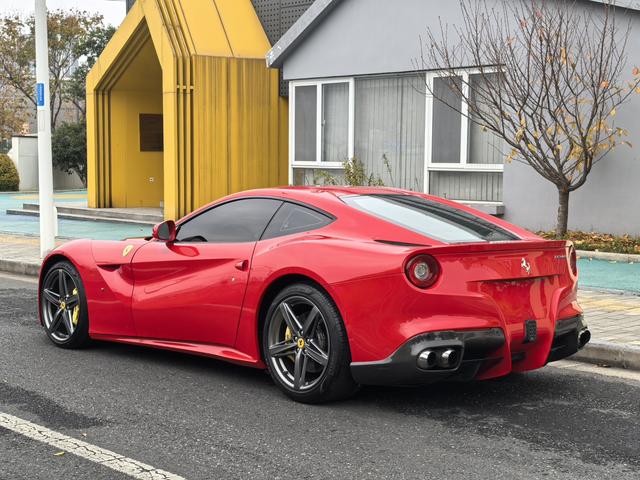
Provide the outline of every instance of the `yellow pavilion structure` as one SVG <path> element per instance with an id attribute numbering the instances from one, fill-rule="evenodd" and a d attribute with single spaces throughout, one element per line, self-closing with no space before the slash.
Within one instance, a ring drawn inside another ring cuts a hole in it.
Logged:
<path id="1" fill-rule="evenodd" d="M 279 71 L 266 68 L 265 55 L 271 47 L 250 0 L 137 0 L 87 77 L 88 198 L 90 207 L 163 207 L 165 218 L 178 218 L 217 198 L 240 190 L 287 184 L 287 103 L 279 94 Z"/>

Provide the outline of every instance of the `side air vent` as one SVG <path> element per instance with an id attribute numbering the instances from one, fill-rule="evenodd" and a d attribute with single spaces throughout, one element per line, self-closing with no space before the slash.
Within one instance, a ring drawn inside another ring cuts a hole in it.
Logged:
<path id="1" fill-rule="evenodd" d="M 398 246 L 415 247 L 428 247 L 432 245 L 422 244 L 418 244 L 405 242 L 389 240 L 380 239 L 376 239 L 375 242 L 385 244 Z"/>

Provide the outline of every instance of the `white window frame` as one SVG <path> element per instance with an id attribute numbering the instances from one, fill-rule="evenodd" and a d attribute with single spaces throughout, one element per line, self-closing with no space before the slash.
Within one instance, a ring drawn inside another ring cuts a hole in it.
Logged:
<path id="1" fill-rule="evenodd" d="M 335 78 L 300 80 L 290 81 L 289 87 L 289 184 L 294 185 L 294 169 L 299 168 L 333 170 L 339 170 L 344 168 L 343 162 L 322 162 L 322 130 L 323 85 L 335 83 L 348 83 L 349 87 L 348 102 L 348 159 L 354 158 L 355 138 L 355 77 L 337 77 Z M 468 162 L 469 131 L 468 106 L 463 100 L 461 110 L 460 163 L 432 163 L 432 144 L 433 110 L 434 98 L 432 94 L 434 78 L 449 76 L 449 72 L 439 71 L 423 73 L 428 86 L 425 97 L 425 139 L 423 192 L 429 193 L 429 173 L 437 171 L 450 171 L 483 172 L 504 173 L 504 163 L 496 164 L 476 164 Z M 316 100 L 316 161 L 295 161 L 295 117 L 296 87 L 313 86 L 317 87 Z M 469 75 L 483 73 L 492 73 L 498 70 L 473 68 L 456 70 L 454 75 L 462 77 L 465 96 L 468 95 Z M 466 201 L 462 203 L 502 204 L 502 202 L 480 201 Z"/>
<path id="2" fill-rule="evenodd" d="M 323 86 L 329 84 L 348 83 L 348 130 L 347 137 L 348 141 L 347 152 L 347 160 L 354 157 L 355 99 L 355 81 L 353 77 L 341 77 L 339 78 L 306 80 L 302 81 L 291 81 L 289 87 L 289 184 L 293 185 L 294 177 L 294 168 L 335 169 L 344 169 L 343 162 L 332 162 L 322 161 L 323 130 L 322 125 L 323 103 Z M 295 161 L 295 121 L 296 87 L 313 86 L 317 87 L 316 99 L 317 103 L 316 110 L 316 161 Z"/>
<path id="3" fill-rule="evenodd" d="M 433 93 L 434 79 L 440 77 L 450 77 L 450 72 L 438 71 L 434 72 L 426 72 L 425 79 L 427 86 L 425 98 L 425 151 L 423 191 L 429 193 L 429 173 L 435 171 L 450 171 L 483 172 L 504 173 L 504 163 L 496 164 L 481 164 L 469 163 L 469 131 L 468 104 L 462 99 L 461 114 L 460 163 L 432 163 L 433 131 L 433 112 L 434 98 Z M 493 73 L 498 70 L 477 69 L 462 69 L 454 71 L 455 75 L 462 78 L 462 86 L 464 97 L 468 98 L 469 88 L 469 76 L 481 73 Z M 502 202 L 476 201 L 464 201 L 464 203 L 494 203 L 499 204 Z"/>

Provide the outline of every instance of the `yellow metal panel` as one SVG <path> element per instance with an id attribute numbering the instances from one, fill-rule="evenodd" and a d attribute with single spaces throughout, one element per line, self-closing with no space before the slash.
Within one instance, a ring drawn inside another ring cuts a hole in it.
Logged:
<path id="1" fill-rule="evenodd" d="M 196 169 L 196 182 L 194 186 L 194 207 L 196 208 L 228 193 L 228 175 L 229 165 L 228 154 L 229 150 L 228 137 L 228 59 L 224 58 L 202 57 L 195 57 L 194 118 L 194 165 Z"/>
<path id="2" fill-rule="evenodd" d="M 261 59 L 264 63 L 264 58 L 271 46 L 250 0 L 214 0 L 219 12 L 234 57 Z"/>
<path id="3" fill-rule="evenodd" d="M 99 207 L 98 192 L 97 152 L 96 151 L 97 145 L 96 130 L 95 107 L 95 97 L 94 92 L 88 89 L 86 99 L 86 117 L 87 139 L 87 177 L 88 199 L 88 207 L 95 208 Z"/>
<path id="4" fill-rule="evenodd" d="M 285 151 L 281 146 L 280 136 L 274 129 L 282 128 L 282 124 L 277 122 L 278 108 L 282 104 L 278 102 L 278 74 L 268 70 L 260 60 L 246 59 L 230 59 L 230 86 L 229 119 L 230 149 L 229 156 L 230 180 L 229 191 L 234 192 L 246 189 L 278 185 L 280 179 L 279 170 L 286 167 Z"/>
<path id="5" fill-rule="evenodd" d="M 99 185 L 99 192 L 101 204 L 107 207 L 112 207 L 112 177 L 111 154 L 111 119 L 110 92 L 101 92 L 99 97 L 101 112 L 101 122 L 99 134 L 100 141 L 99 164 L 101 175 L 101 181 Z"/>
<path id="6" fill-rule="evenodd" d="M 178 3 L 183 13 L 188 30 L 188 34 L 193 42 L 194 50 L 193 54 L 220 57 L 232 57 L 233 53 L 226 35 L 216 4 L 215 0 L 186 0 Z"/>

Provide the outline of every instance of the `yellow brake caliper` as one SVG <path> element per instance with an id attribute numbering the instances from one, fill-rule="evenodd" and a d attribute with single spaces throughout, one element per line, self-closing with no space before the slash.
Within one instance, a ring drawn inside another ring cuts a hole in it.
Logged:
<path id="1" fill-rule="evenodd" d="M 79 301 L 78 303 L 74 308 L 72 315 L 72 321 L 74 326 L 77 326 L 79 319 L 80 310 L 80 306 Z M 74 296 L 78 295 L 78 290 L 76 289 L 78 288 L 74 289 L 72 293 Z"/>
<path id="2" fill-rule="evenodd" d="M 293 336 L 291 331 L 288 325 L 285 331 L 285 341 L 288 342 L 292 339 Z M 295 357 L 294 355 L 290 355 L 286 358 L 288 358 L 292 361 L 295 361 Z"/>
<path id="3" fill-rule="evenodd" d="M 285 333 L 285 341 L 287 342 L 291 340 L 292 338 L 292 334 L 290 328 L 287 326 Z"/>

